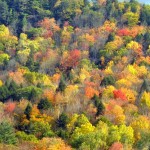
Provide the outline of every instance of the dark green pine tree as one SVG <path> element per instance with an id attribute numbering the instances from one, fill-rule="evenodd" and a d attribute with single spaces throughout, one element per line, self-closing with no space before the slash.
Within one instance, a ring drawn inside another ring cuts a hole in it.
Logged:
<path id="1" fill-rule="evenodd" d="M 57 91 L 59 91 L 63 92 L 65 90 L 66 86 L 65 79 L 64 81 L 64 76 L 62 74 L 60 81 Z"/>
<path id="2" fill-rule="evenodd" d="M 34 101 L 38 96 L 39 93 L 38 92 L 36 88 L 32 88 L 28 96 L 28 98 L 30 101 Z"/>
<path id="3" fill-rule="evenodd" d="M 26 65 L 29 69 L 31 71 L 36 71 L 34 72 L 38 71 L 39 67 L 39 63 L 38 62 L 34 62 L 34 53 L 32 49 L 29 57 L 29 58 L 26 63 Z"/>
<path id="4" fill-rule="evenodd" d="M 2 1 L 0 0 L 0 22 L 3 24 L 8 25 L 9 19 L 9 13 L 8 6 L 6 1 Z"/>
<path id="5" fill-rule="evenodd" d="M 13 126 L 7 121 L 3 121 L 5 122 L 1 122 L 0 125 L 0 143 L 9 144 L 15 144 L 17 140 L 17 137 L 16 139 L 14 130 Z"/>
<path id="6" fill-rule="evenodd" d="M 110 75 L 105 77 L 104 78 L 101 82 L 101 86 L 103 86 L 114 85 L 115 84 L 115 80 L 113 76 Z"/>
<path id="7" fill-rule="evenodd" d="M 31 104 L 28 104 L 24 112 L 24 113 L 29 121 L 30 118 L 30 114 L 32 110 L 32 108 Z"/>
<path id="8" fill-rule="evenodd" d="M 115 34 L 114 33 L 110 33 L 108 37 L 107 43 L 108 42 L 114 41 L 115 37 Z"/>
<path id="9" fill-rule="evenodd" d="M 4 102 L 9 98 L 10 94 L 9 90 L 8 90 L 7 86 L 4 85 L 0 87 L 0 101 Z"/>
<path id="10" fill-rule="evenodd" d="M 64 139 L 65 139 L 69 138 L 69 134 L 67 130 L 67 126 L 66 126 L 69 120 L 68 116 L 66 115 L 68 114 L 62 113 L 56 121 L 57 131 L 56 132 L 58 136 Z"/>
<path id="11" fill-rule="evenodd" d="M 105 107 L 100 98 L 96 95 L 94 95 L 94 97 L 92 99 L 94 104 L 97 109 L 96 116 L 102 115 L 104 111 Z"/>
<path id="12" fill-rule="evenodd" d="M 37 109 L 43 110 L 47 110 L 52 107 L 52 103 L 47 99 L 41 99 L 40 102 L 39 102 L 37 107 L 39 108 Z"/>
<path id="13" fill-rule="evenodd" d="M 17 90 L 19 87 L 12 79 L 12 81 L 8 82 L 10 81 L 6 82 L 6 85 L 8 89 L 10 94 L 10 98 L 13 98 L 11 99 L 16 100 L 16 96 Z"/>
<path id="14" fill-rule="evenodd" d="M 67 124 L 69 120 L 68 116 L 66 115 L 68 114 L 62 113 L 59 117 L 57 121 L 56 122 L 57 126 L 60 128 L 61 128 L 65 129 Z"/>

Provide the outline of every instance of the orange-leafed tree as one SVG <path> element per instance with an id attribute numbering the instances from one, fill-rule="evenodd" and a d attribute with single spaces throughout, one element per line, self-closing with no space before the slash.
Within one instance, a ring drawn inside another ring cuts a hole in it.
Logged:
<path id="1" fill-rule="evenodd" d="M 106 105 L 105 114 L 106 118 L 107 118 L 112 122 L 115 124 L 119 125 L 120 124 L 124 123 L 125 122 L 125 118 L 127 117 L 125 117 L 123 108 L 120 106 L 115 104 L 115 101 L 114 103 L 110 102 L 110 103 Z"/>
<path id="2" fill-rule="evenodd" d="M 122 143 L 118 142 L 114 142 L 116 143 L 113 143 L 111 147 L 110 146 L 109 150 L 123 150 L 123 146 Z"/>
<path id="3" fill-rule="evenodd" d="M 43 36 L 46 38 L 52 37 L 55 32 L 60 30 L 59 26 L 57 25 L 55 19 L 54 18 L 48 19 L 50 18 L 44 18 L 43 20 L 38 23 L 40 27 L 41 27 L 46 30 L 43 32 Z"/>
<path id="4" fill-rule="evenodd" d="M 43 97 L 47 99 L 51 102 L 54 103 L 55 97 L 55 95 L 53 91 L 51 90 L 45 90 L 43 94 Z"/>
<path id="5" fill-rule="evenodd" d="M 125 88 L 121 88 L 121 90 L 123 93 L 127 93 L 125 95 L 128 102 L 130 103 L 134 103 L 136 99 L 137 94 L 136 91 L 135 91 L 131 89 Z"/>
<path id="6" fill-rule="evenodd" d="M 62 68 L 66 70 L 70 70 L 78 65 L 79 61 L 81 57 L 81 52 L 79 50 L 75 49 L 75 50 L 70 51 L 68 56 L 62 59 L 61 64 Z"/>
<path id="7" fill-rule="evenodd" d="M 58 31 L 60 29 L 58 25 L 57 26 L 56 22 L 54 18 L 48 19 L 50 18 L 44 18 L 43 20 L 39 22 L 39 25 L 43 28 L 47 30 Z"/>
<path id="8" fill-rule="evenodd" d="M 9 72 L 9 78 L 13 80 L 14 82 L 18 84 L 22 84 L 25 83 L 25 80 L 23 76 L 25 72 L 23 70 L 19 69 L 17 71 L 13 72 Z"/>
<path id="9" fill-rule="evenodd" d="M 10 113 L 11 113 L 15 110 L 16 104 L 17 103 L 13 102 L 9 101 L 10 102 L 5 103 L 5 109 L 4 107 L 5 112 Z"/>
<path id="10" fill-rule="evenodd" d="M 86 88 L 85 86 L 85 95 L 88 99 L 92 99 L 91 98 L 95 96 L 93 95 L 97 95 L 98 96 L 99 95 L 99 91 L 98 91 L 91 87 L 87 86 Z"/>
<path id="11" fill-rule="evenodd" d="M 53 83 L 57 85 L 58 85 L 59 81 L 60 81 L 61 75 L 59 73 L 55 73 L 51 78 Z"/>
<path id="12" fill-rule="evenodd" d="M 131 28 L 126 28 L 120 29 L 117 31 L 117 35 L 122 36 L 132 36 L 130 37 L 135 38 L 137 35 L 142 33 L 144 28 L 142 27 L 144 26 L 135 26 Z"/>
<path id="13" fill-rule="evenodd" d="M 73 149 L 62 140 L 63 139 L 57 138 L 44 138 L 35 146 L 35 150 L 47 150 L 45 149 L 52 150 L 71 150 Z"/>
<path id="14" fill-rule="evenodd" d="M 130 32 L 130 36 L 134 38 L 139 34 L 140 34 L 144 31 L 144 27 L 142 26 L 135 26 L 131 28 Z"/>

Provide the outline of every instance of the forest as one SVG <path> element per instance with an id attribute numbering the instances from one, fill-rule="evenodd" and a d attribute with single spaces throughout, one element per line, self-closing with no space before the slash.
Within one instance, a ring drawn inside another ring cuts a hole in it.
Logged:
<path id="1" fill-rule="evenodd" d="M 142 4 L 135 0 L 126 1 L 110 0 L 7 0 L 0 0 L 0 150 L 150 150 L 150 5 Z"/>

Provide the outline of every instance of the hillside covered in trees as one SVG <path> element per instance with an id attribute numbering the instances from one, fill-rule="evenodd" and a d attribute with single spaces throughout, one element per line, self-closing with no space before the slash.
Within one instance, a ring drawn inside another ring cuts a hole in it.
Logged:
<path id="1" fill-rule="evenodd" d="M 119 2 L 116 0 L 14 0 L 0 0 L 0 150 L 148 150 L 150 147 L 150 26 L 150 5 L 145 5 L 133 0 L 129 2 Z"/>

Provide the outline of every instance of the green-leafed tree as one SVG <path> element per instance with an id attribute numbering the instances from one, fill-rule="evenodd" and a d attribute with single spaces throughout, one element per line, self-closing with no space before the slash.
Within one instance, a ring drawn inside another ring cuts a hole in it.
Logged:
<path id="1" fill-rule="evenodd" d="M 0 143 L 9 144 L 15 144 L 17 141 L 15 134 L 15 131 L 12 125 L 7 121 L 4 121 L 0 123 Z"/>
<path id="2" fill-rule="evenodd" d="M 38 102 L 38 106 L 37 106 L 39 110 L 46 110 L 52 107 L 52 103 L 47 99 L 41 99 L 39 103 Z"/>

